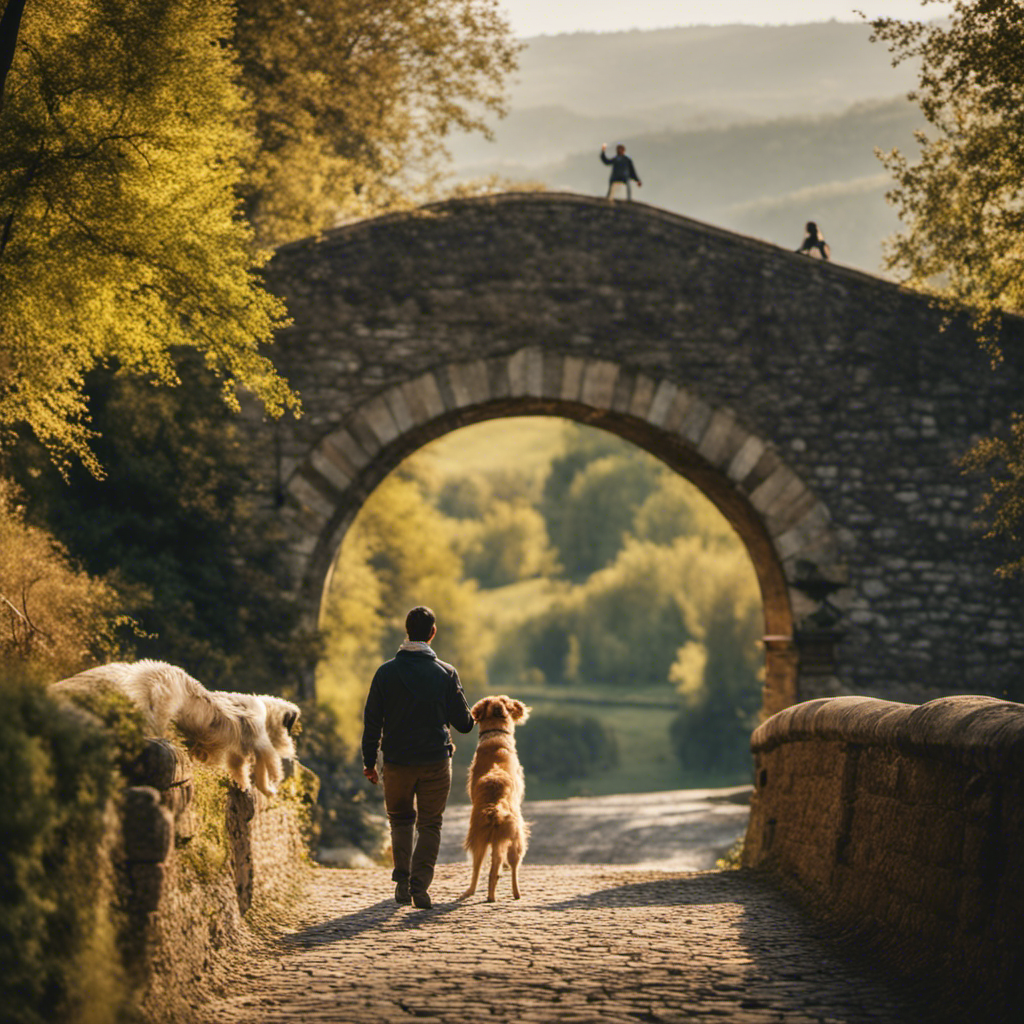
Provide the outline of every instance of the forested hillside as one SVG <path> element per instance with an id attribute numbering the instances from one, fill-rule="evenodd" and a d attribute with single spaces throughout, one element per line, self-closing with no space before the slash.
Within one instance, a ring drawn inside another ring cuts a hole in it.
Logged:
<path id="1" fill-rule="evenodd" d="M 373 671 L 399 645 L 405 609 L 422 601 L 439 613 L 438 654 L 457 665 L 471 699 L 487 692 L 509 692 L 534 704 L 535 718 L 523 729 L 524 759 L 534 778 L 533 795 L 566 795 L 584 790 L 611 792 L 745 781 L 748 758 L 746 742 L 760 704 L 760 601 L 749 560 L 724 520 L 695 489 L 654 459 L 611 435 L 555 420 L 500 421 L 455 433 L 412 457 L 374 492 L 345 538 L 326 609 L 327 654 L 318 674 L 318 693 L 335 707 L 350 744 L 358 742 L 361 706 Z M 503 459 L 495 466 L 494 453 L 499 437 Z M 548 733 L 562 738 L 557 744 L 542 741 Z"/>
<path id="2" fill-rule="evenodd" d="M 644 183 L 636 199 L 795 249 L 805 220 L 821 223 L 837 261 L 878 273 L 882 240 L 896 229 L 898 220 L 884 199 L 890 180 L 875 155 L 875 148 L 914 150 L 913 130 L 922 124 L 921 112 L 905 98 L 914 81 L 912 62 L 892 68 L 885 48 L 869 43 L 869 28 L 856 24 L 823 23 L 794 26 L 723 26 L 624 33 L 564 35 L 527 40 L 507 119 L 495 124 L 496 140 L 457 138 L 451 146 L 459 178 L 498 176 L 507 181 L 538 181 L 549 187 L 602 195 L 608 172 L 598 161 L 600 143 L 625 142 Z"/>

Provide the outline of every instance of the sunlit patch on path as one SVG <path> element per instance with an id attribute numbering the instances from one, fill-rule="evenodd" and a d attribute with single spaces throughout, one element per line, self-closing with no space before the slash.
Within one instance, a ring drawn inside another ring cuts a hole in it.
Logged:
<path id="1" fill-rule="evenodd" d="M 615 864 L 675 871 L 710 869 L 745 831 L 749 813 L 750 786 L 741 786 L 722 789 L 685 790 L 526 802 L 523 811 L 532 828 L 527 865 L 580 864 Z M 468 804 L 449 806 L 442 835 L 441 862 L 461 863 L 465 858 L 461 845 L 468 819 Z"/>
<path id="2" fill-rule="evenodd" d="M 425 912 L 395 904 L 387 869 L 317 870 L 299 925 L 258 953 L 240 958 L 225 997 L 203 1008 L 200 1019 L 209 1024 L 287 1024 L 311 1021 L 350 1024 L 408 1021 L 474 1024 L 487 1020 L 523 1024 L 630 1024 L 698 1019 L 797 1024 L 893 1024 L 921 1020 L 891 988 L 852 963 L 782 896 L 758 878 L 745 872 L 681 873 L 595 865 L 529 866 L 522 871 L 523 900 L 512 901 L 504 875 L 494 905 L 478 897 L 461 904 L 454 901 L 466 883 L 465 865 L 441 865 L 433 886 L 434 908 Z"/>

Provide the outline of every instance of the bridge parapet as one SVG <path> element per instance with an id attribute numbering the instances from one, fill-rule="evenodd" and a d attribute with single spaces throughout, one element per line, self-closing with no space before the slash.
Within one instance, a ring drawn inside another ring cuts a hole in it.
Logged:
<path id="1" fill-rule="evenodd" d="M 277 797 L 269 800 L 254 790 L 242 792 L 221 774 L 192 763 L 185 751 L 164 740 L 147 740 L 142 757 L 129 769 L 130 783 L 119 801 L 122 856 L 118 862 L 125 916 L 127 965 L 148 1021 L 178 1021 L 215 972 L 211 969 L 218 952 L 244 943 L 248 918 L 272 916 L 298 889 L 309 856 L 302 826 L 317 785 L 316 776 L 297 763 L 285 761 L 286 778 Z"/>
<path id="2" fill-rule="evenodd" d="M 917 706 L 863 697 L 820 699 L 796 705 L 773 716 L 752 734 L 756 783 L 744 855 L 744 865 L 767 870 L 796 887 L 818 910 L 885 949 L 896 969 L 909 976 L 921 972 L 958 992 L 956 1006 L 976 1010 L 982 1020 L 1016 1020 L 1024 1002 L 1024 952 L 1020 931 L 1024 913 L 1024 705 L 978 696 L 945 697 Z"/>

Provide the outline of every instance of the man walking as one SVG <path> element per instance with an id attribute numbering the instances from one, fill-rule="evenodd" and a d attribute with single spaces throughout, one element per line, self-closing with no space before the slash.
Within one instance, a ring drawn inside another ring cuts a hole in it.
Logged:
<path id="1" fill-rule="evenodd" d="M 451 786 L 451 757 L 454 751 L 448 726 L 468 734 L 475 725 L 455 668 L 439 660 L 430 645 L 436 633 L 436 617 L 428 607 L 418 606 L 410 610 L 406 618 L 407 637 L 393 659 L 381 665 L 373 677 L 365 707 L 362 746 L 365 776 L 373 785 L 379 781 L 376 766 L 378 746 L 382 748 L 384 798 L 391 831 L 396 902 L 431 908 L 429 890 L 439 849 L 442 818 Z M 417 835 L 413 844 L 414 825 Z"/>
<path id="2" fill-rule="evenodd" d="M 631 200 L 631 180 L 636 182 L 639 188 L 643 185 L 637 175 L 631 158 L 626 155 L 626 147 L 620 143 L 616 147 L 616 156 L 609 158 L 606 154 L 607 145 L 602 143 L 600 157 L 603 163 L 612 167 L 609 180 L 609 186 L 606 198 L 612 199 L 619 185 L 625 186 L 627 200 Z"/>

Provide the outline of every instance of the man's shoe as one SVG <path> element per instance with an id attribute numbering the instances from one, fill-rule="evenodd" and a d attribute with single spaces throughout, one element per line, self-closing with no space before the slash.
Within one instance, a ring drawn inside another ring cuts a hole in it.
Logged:
<path id="1" fill-rule="evenodd" d="M 430 909 L 432 906 L 432 900 L 427 892 L 417 892 L 412 895 L 412 901 L 415 906 L 420 909 Z"/>
<path id="2" fill-rule="evenodd" d="M 408 881 L 400 881 L 396 883 L 395 894 L 395 900 L 397 903 L 407 905 L 411 903 L 411 896 Z"/>

